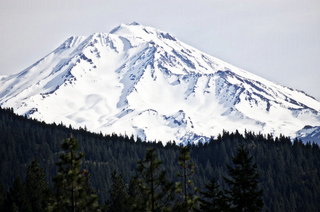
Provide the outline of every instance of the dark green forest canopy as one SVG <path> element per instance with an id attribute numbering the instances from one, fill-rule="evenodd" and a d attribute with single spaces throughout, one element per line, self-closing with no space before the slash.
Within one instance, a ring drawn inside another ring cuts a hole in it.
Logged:
<path id="1" fill-rule="evenodd" d="M 174 181 L 178 180 L 176 174 L 179 169 L 178 159 L 179 155 L 179 147 L 173 142 L 169 142 L 164 146 L 160 141 L 149 143 L 134 140 L 133 136 L 121 135 L 114 134 L 110 135 L 97 134 L 88 132 L 84 129 L 73 129 L 62 124 L 48 124 L 34 120 L 27 119 L 22 116 L 15 115 L 12 109 L 0 109 L 0 153 L 1 157 L 0 164 L 0 182 L 6 190 L 13 184 L 13 180 L 18 175 L 24 182 L 27 168 L 37 156 L 41 167 L 43 167 L 48 181 L 52 183 L 52 177 L 58 173 L 55 165 L 61 152 L 60 145 L 64 139 L 70 137 L 70 132 L 80 142 L 80 151 L 85 153 L 85 158 L 82 164 L 92 175 L 92 184 L 99 193 L 100 201 L 105 201 L 108 197 L 108 192 L 111 186 L 111 175 L 115 169 L 118 173 L 122 173 L 124 182 L 128 184 L 131 177 L 136 174 L 137 161 L 144 158 L 147 148 L 154 148 L 167 173 L 167 178 Z M 207 143 L 189 144 L 191 152 L 190 156 L 195 166 L 195 171 L 192 177 L 194 185 L 202 189 L 214 177 L 219 185 L 223 188 L 227 188 L 222 177 L 229 175 L 225 164 L 232 165 L 231 160 L 240 144 L 244 144 L 253 157 L 253 161 L 257 164 L 257 170 L 259 174 L 259 185 L 263 190 L 263 197 L 266 209 L 270 211 L 320 211 L 320 151 L 318 145 L 309 143 L 305 145 L 300 141 L 296 140 L 292 143 L 289 137 L 281 136 L 275 139 L 270 135 L 264 135 L 247 132 L 243 135 L 237 132 L 231 133 L 223 131 L 221 135 Z"/>

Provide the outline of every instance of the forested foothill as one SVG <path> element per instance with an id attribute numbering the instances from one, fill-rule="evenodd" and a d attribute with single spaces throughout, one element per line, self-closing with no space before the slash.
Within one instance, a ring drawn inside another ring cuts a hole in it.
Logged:
<path id="1" fill-rule="evenodd" d="M 82 211 L 81 206 L 87 210 L 118 211 L 141 211 L 149 209 L 149 211 L 237 211 L 237 205 L 246 201 L 250 198 L 258 199 L 249 211 L 273 211 L 320 211 L 320 150 L 318 145 L 310 142 L 305 144 L 297 140 L 291 141 L 289 137 L 282 136 L 275 138 L 271 135 L 254 134 L 248 130 L 243 134 L 223 131 L 217 138 L 212 138 L 209 143 L 189 144 L 184 147 L 176 145 L 174 141 L 163 145 L 161 141 L 145 142 L 128 135 L 106 135 L 89 132 L 85 129 L 76 129 L 59 124 L 47 124 L 21 116 L 15 115 L 12 109 L 0 109 L 0 204 L 9 207 L 8 211 L 40 211 L 44 208 L 50 211 Z M 241 184 L 248 183 L 247 178 L 254 179 L 251 183 L 252 191 L 245 191 L 248 199 L 241 199 L 237 192 L 248 189 L 235 188 L 235 179 L 241 179 Z M 70 158 L 64 156 L 68 151 L 74 155 L 72 167 L 76 170 L 77 176 L 65 170 Z M 65 200 L 63 189 L 75 191 L 72 195 L 74 200 L 78 196 L 82 201 L 77 202 Z M 241 173 L 238 166 L 241 161 L 247 161 L 250 166 L 242 165 L 249 170 Z M 251 173 L 250 177 L 240 177 L 242 173 Z M 151 172 L 157 174 L 152 178 L 148 178 Z M 70 185 L 78 185 L 70 189 Z M 24 203 L 19 200 L 29 200 Z M 258 200 L 261 195 L 262 201 Z"/>

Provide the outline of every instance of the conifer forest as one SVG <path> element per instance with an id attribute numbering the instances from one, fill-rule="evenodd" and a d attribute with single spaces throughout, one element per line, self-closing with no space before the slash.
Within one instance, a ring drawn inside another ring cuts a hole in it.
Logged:
<path id="1" fill-rule="evenodd" d="M 244 133 L 224 131 L 218 136 L 205 143 L 178 145 L 172 140 L 164 144 L 160 141 L 146 142 L 129 135 L 109 135 L 88 132 L 85 128 L 75 129 L 62 123 L 56 124 L 48 124 L 16 115 L 13 110 L 0 108 L 0 212 L 19 211 L 23 212 L 36 211 L 114 211 L 118 212 L 125 211 L 184 211 L 285 211 L 320 211 L 320 147 L 311 141 L 305 144 L 296 139 L 293 141 L 284 135 L 274 137 L 270 134 L 265 135 L 252 133 L 249 128 Z"/>

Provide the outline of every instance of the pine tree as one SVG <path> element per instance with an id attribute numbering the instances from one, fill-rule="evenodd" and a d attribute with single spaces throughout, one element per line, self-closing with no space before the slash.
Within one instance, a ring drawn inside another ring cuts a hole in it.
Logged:
<path id="1" fill-rule="evenodd" d="M 147 150 L 144 160 L 138 161 L 138 165 L 137 169 L 138 173 L 137 180 L 138 180 L 139 190 L 143 199 L 141 203 L 140 208 L 142 205 L 144 211 L 149 211 L 153 212 L 160 211 L 166 211 L 170 210 L 170 203 L 174 198 L 174 186 L 172 182 L 168 182 L 166 178 L 166 171 L 161 169 L 162 161 L 158 160 L 154 148 Z"/>
<path id="2" fill-rule="evenodd" d="M 214 178 L 212 178 L 211 182 L 205 186 L 206 190 L 204 191 L 200 191 L 200 193 L 202 196 L 203 197 L 199 199 L 200 205 L 199 203 L 199 207 L 200 209 L 196 211 L 203 212 L 217 212 L 226 211 L 227 209 L 227 205 L 226 205 L 224 196 L 222 190 L 220 189 L 220 185 L 219 185 L 216 183 Z"/>
<path id="3" fill-rule="evenodd" d="M 18 211 L 31 212 L 32 210 L 24 184 L 21 181 L 20 176 L 16 177 L 11 188 L 10 188 L 8 193 L 7 191 L 6 197 L 4 201 L 4 206 L 3 211 L 8 211 L 6 212 L 14 211 Z"/>
<path id="4" fill-rule="evenodd" d="M 112 174 L 112 186 L 110 192 L 110 199 L 108 202 L 108 211 L 111 212 L 126 212 L 130 211 L 128 203 L 128 195 L 126 189 L 126 185 L 123 181 L 123 177 L 121 173 L 118 175 L 115 169 L 114 172 Z"/>
<path id="5" fill-rule="evenodd" d="M 31 205 L 32 211 L 44 211 L 47 205 L 46 206 L 47 199 L 46 201 L 47 196 L 49 193 L 49 185 L 45 178 L 44 169 L 39 167 L 38 158 L 36 158 L 28 168 L 27 173 L 25 184 L 25 188 L 28 193 L 28 198 Z"/>
<path id="6" fill-rule="evenodd" d="M 225 191 L 227 195 L 228 202 L 230 206 L 231 211 L 261 211 L 263 206 L 262 193 L 262 189 L 259 189 L 258 186 L 259 175 L 256 170 L 257 168 L 256 164 L 252 164 L 253 156 L 249 157 L 249 153 L 242 143 L 237 150 L 237 155 L 232 158 L 234 168 L 228 165 L 227 166 L 228 172 L 231 178 L 224 177 L 225 182 L 229 185 L 230 189 Z"/>
<path id="7" fill-rule="evenodd" d="M 196 190 L 193 186 L 193 182 L 190 178 L 192 174 L 193 176 L 194 170 L 194 163 L 190 161 L 190 147 L 188 146 L 181 146 L 180 149 L 180 154 L 178 159 L 178 163 L 182 169 L 182 173 L 178 172 L 177 175 L 178 177 L 182 178 L 182 183 L 180 182 L 179 181 L 176 185 L 176 191 L 181 194 L 183 201 L 182 203 L 178 201 L 177 201 L 175 206 L 175 210 L 186 211 L 192 211 L 196 206 L 197 202 L 197 198 L 195 195 Z"/>
<path id="8" fill-rule="evenodd" d="M 145 209 L 142 207 L 143 203 L 142 198 L 139 186 L 139 181 L 137 178 L 137 176 L 132 176 L 134 177 L 131 177 L 128 190 L 129 199 L 128 200 L 129 203 L 128 203 L 131 207 L 133 212 L 134 211 L 142 211 Z"/>
<path id="9" fill-rule="evenodd" d="M 59 156 L 60 160 L 56 164 L 58 167 L 58 175 L 53 178 L 55 191 L 56 191 L 55 199 L 49 204 L 48 211 L 69 211 L 73 212 L 78 211 L 98 211 L 98 197 L 96 194 L 92 194 L 91 190 L 89 187 L 88 182 L 86 178 L 86 174 L 87 170 L 81 170 L 82 159 L 84 158 L 84 153 L 78 153 L 79 148 L 79 144 L 77 139 L 71 137 L 65 140 L 61 145 L 61 147 L 65 152 Z"/>

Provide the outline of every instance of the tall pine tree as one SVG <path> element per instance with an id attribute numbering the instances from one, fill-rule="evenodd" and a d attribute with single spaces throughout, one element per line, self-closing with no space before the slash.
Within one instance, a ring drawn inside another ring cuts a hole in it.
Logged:
<path id="1" fill-rule="evenodd" d="M 38 158 L 36 158 L 28 168 L 25 183 L 25 188 L 28 194 L 29 203 L 31 204 L 32 211 L 44 211 L 47 206 L 47 198 L 49 194 L 50 190 L 49 189 L 49 184 L 46 180 L 46 177 L 44 173 L 44 169 L 39 167 Z"/>
<path id="2" fill-rule="evenodd" d="M 204 191 L 199 191 L 202 196 L 199 200 L 200 203 L 198 212 L 218 212 L 227 211 L 228 208 L 225 202 L 225 199 L 222 190 L 220 189 L 220 185 L 216 183 L 214 178 L 212 178 L 211 182 L 205 186 L 206 190 Z"/>
<path id="3" fill-rule="evenodd" d="M 4 205 L 2 210 L 8 212 L 18 211 L 31 212 L 32 210 L 31 205 L 29 201 L 27 192 L 26 191 L 25 186 L 21 181 L 20 176 L 16 177 L 13 183 L 12 188 L 11 186 L 8 193 L 7 191 L 6 197 L 4 201 Z"/>
<path id="4" fill-rule="evenodd" d="M 71 137 L 65 140 L 61 145 L 61 147 L 65 152 L 59 156 L 60 160 L 56 164 L 58 167 L 58 175 L 53 178 L 55 191 L 56 191 L 55 198 L 51 202 L 48 207 L 48 211 L 68 211 L 72 212 L 79 211 L 99 211 L 98 201 L 98 197 L 96 194 L 92 194 L 91 190 L 86 179 L 86 174 L 87 170 L 81 170 L 82 161 L 84 157 L 84 153 L 79 152 L 79 144 L 77 139 Z"/>
<path id="5" fill-rule="evenodd" d="M 130 205 L 128 205 L 128 199 L 129 197 L 126 190 L 126 185 L 123 181 L 123 177 L 121 173 L 118 175 L 115 169 L 114 172 L 112 174 L 112 184 L 110 192 L 110 199 L 107 203 L 109 212 L 129 212 L 130 210 Z"/>
<path id="6" fill-rule="evenodd" d="M 182 169 L 180 173 L 179 171 L 176 175 L 182 179 L 182 182 L 178 182 L 176 185 L 176 189 L 177 193 L 180 193 L 182 198 L 182 202 L 178 201 L 176 202 L 175 206 L 175 210 L 184 211 L 193 211 L 194 208 L 196 208 L 197 201 L 196 190 L 193 185 L 193 181 L 190 179 L 194 172 L 194 164 L 190 159 L 190 147 L 188 146 L 181 146 L 180 149 L 180 156 L 179 154 L 178 163 Z"/>
<path id="7" fill-rule="evenodd" d="M 137 168 L 138 174 L 137 178 L 139 187 L 143 201 L 141 206 L 143 206 L 143 210 L 148 211 L 154 212 L 159 211 L 166 211 L 170 210 L 170 203 L 174 198 L 174 183 L 167 181 L 166 176 L 166 171 L 161 168 L 162 162 L 158 159 L 154 148 L 147 150 L 144 160 L 138 161 L 138 166 Z"/>
<path id="8" fill-rule="evenodd" d="M 228 172 L 231 178 L 224 177 L 225 182 L 229 185 L 229 190 L 225 190 L 227 197 L 228 201 L 231 211 L 251 212 L 252 211 L 261 211 L 264 204 L 262 198 L 263 193 L 261 189 L 258 188 L 259 179 L 259 175 L 256 170 L 257 168 L 256 164 L 253 164 L 253 157 L 248 155 L 249 153 L 242 143 L 237 150 L 237 155 L 232 158 L 233 166 L 227 165 Z"/>

